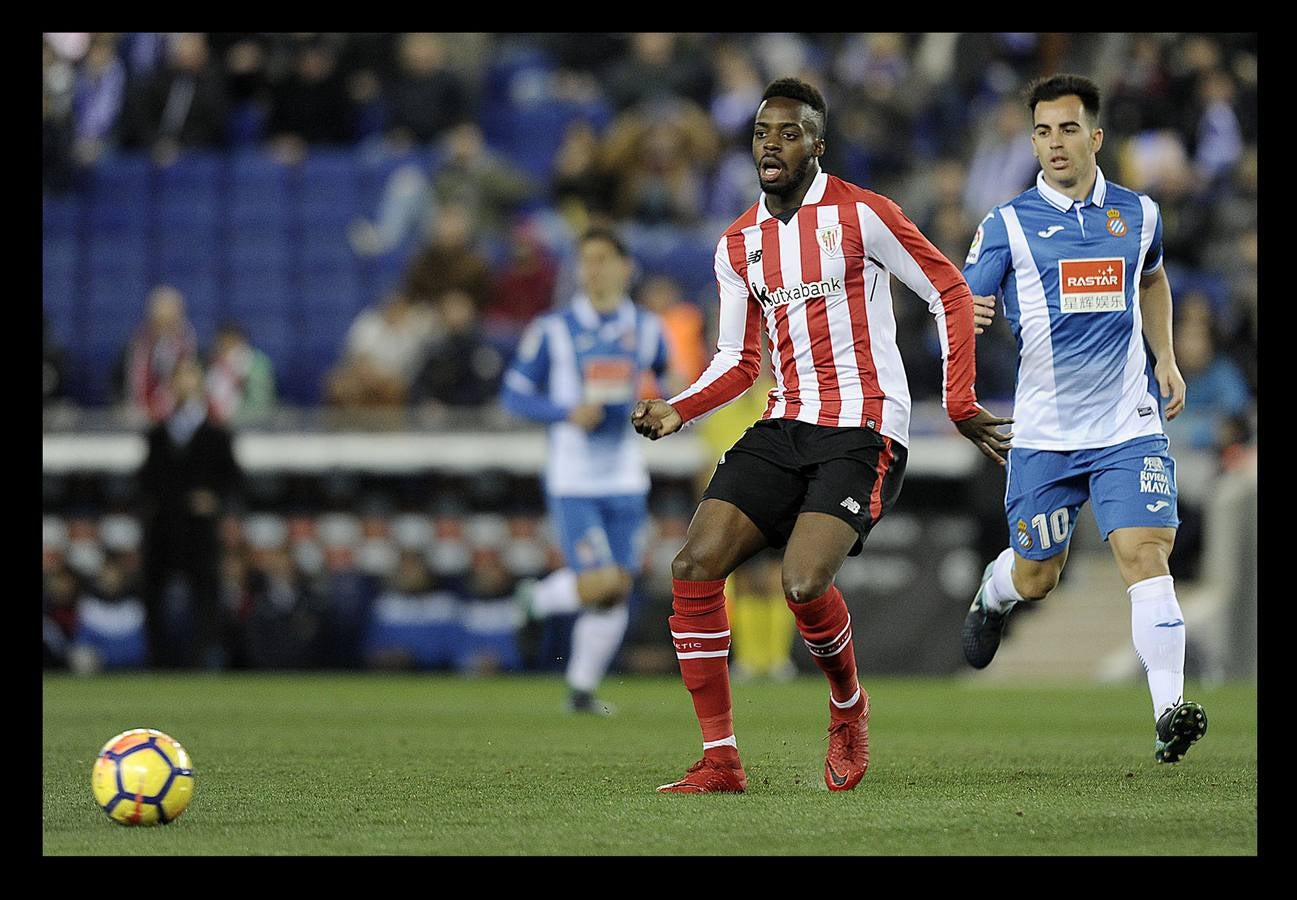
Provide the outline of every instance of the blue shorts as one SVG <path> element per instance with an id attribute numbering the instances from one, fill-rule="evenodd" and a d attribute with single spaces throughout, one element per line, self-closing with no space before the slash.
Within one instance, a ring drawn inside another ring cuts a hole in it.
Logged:
<path id="1" fill-rule="evenodd" d="M 1170 455 L 1168 438 L 1158 435 L 1133 439 L 1108 448 L 1057 451 L 1016 448 L 1009 452 L 1005 504 L 1012 547 L 1020 556 L 1037 561 L 1049 558 L 1066 549 L 1082 505 L 1092 499 L 1095 517 L 1105 542 L 1115 529 L 1133 527 L 1178 527 L 1175 463 Z"/>
<path id="2" fill-rule="evenodd" d="M 647 496 L 636 494 L 605 497 L 557 497 L 547 494 L 547 505 L 556 536 L 568 566 L 578 573 L 615 564 L 635 575 L 640 571 L 645 545 L 648 520 Z"/>

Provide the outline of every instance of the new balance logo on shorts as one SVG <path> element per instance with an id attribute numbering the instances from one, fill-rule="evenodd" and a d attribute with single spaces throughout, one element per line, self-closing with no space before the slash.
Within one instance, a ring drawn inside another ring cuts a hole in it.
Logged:
<path id="1" fill-rule="evenodd" d="M 850 511 L 854 515 L 859 515 L 861 508 L 861 504 L 852 497 L 848 497 L 842 501 L 840 505 Z"/>

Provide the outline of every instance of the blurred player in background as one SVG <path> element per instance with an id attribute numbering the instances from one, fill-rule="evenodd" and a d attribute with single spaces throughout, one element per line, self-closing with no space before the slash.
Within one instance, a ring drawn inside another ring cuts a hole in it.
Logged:
<path id="1" fill-rule="evenodd" d="M 1012 543 L 988 566 L 962 629 L 967 662 L 980 670 L 994 659 L 1010 611 L 1018 602 L 1042 600 L 1058 584 L 1079 510 L 1090 499 L 1101 532 L 1110 545 L 1131 600 L 1133 644 L 1147 672 L 1155 723 L 1155 760 L 1174 764 L 1206 732 L 1207 718 L 1200 704 L 1183 700 L 1185 627 L 1168 564 L 1178 525 L 1175 467 L 1160 417 L 1175 418 L 1184 407 L 1185 387 L 1172 346 L 1172 297 L 1162 258 L 1162 223 L 1158 206 L 1148 197 L 1107 181 L 1096 163 L 1104 134 L 1099 125 L 1100 95 L 1095 83 L 1075 75 L 1056 75 L 1030 84 L 1026 99 L 1033 116 L 1032 143 L 1041 167 L 1036 186 L 990 212 L 977 230 L 963 270 L 984 321 L 1000 295 L 1020 353 L 1014 412 L 1019 428 L 1007 466 L 1006 512 Z"/>
<path id="2" fill-rule="evenodd" d="M 847 556 L 861 553 L 866 535 L 898 498 L 907 457 L 910 397 L 896 338 L 889 279 L 893 273 L 926 301 L 936 321 L 943 358 L 945 406 L 961 432 L 995 460 L 1010 445 L 997 426 L 1009 423 L 979 408 L 974 395 L 974 324 L 971 295 L 961 275 L 890 200 L 822 172 L 826 106 L 817 88 L 788 77 L 769 84 L 755 118 L 751 148 L 763 196 L 729 227 L 719 241 L 714 261 L 721 303 L 718 351 L 699 380 L 672 399 L 640 401 L 631 416 L 637 432 L 656 440 L 733 401 L 751 387 L 758 375 L 762 326 L 769 338 L 775 384 L 761 418 L 721 458 L 672 566 L 674 614 L 669 621 L 676 652 L 703 733 L 703 757 L 678 781 L 658 788 L 671 793 L 742 792 L 747 784 L 735 738 L 727 661 L 731 633 L 725 605 L 725 578 L 763 548 L 783 546 L 782 591 L 805 643 L 830 682 L 830 719 L 824 779 L 831 791 L 851 790 L 868 768 L 869 696 L 858 683 L 848 608 L 833 580 Z"/>
<path id="3" fill-rule="evenodd" d="M 567 309 L 537 318 L 524 333 L 516 358 L 505 377 L 501 400 L 511 413 L 549 425 L 549 449 L 544 479 L 549 514 L 568 566 L 539 581 L 528 594 L 530 614 L 537 617 L 581 611 L 573 632 L 566 677 L 570 692 L 568 707 L 574 711 L 609 714 L 611 707 L 593 696 L 623 640 L 628 621 L 628 602 L 643 556 L 650 482 L 643 456 L 627 420 L 646 370 L 660 377 L 669 363 L 661 323 L 654 314 L 637 307 L 626 293 L 634 267 L 620 238 L 612 230 L 596 228 L 586 232 L 579 245 L 579 275 L 582 291 Z"/>

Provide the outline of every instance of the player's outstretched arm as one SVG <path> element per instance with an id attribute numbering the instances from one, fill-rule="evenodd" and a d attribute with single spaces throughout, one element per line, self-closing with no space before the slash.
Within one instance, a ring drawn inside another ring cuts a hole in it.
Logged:
<path id="1" fill-rule="evenodd" d="M 1003 466 L 1007 463 L 1004 455 L 1012 446 L 1013 432 L 999 432 L 999 426 L 1012 424 L 1014 420 L 1010 418 L 998 418 L 980 407 L 974 416 L 954 423 L 961 434 L 975 444 L 984 455 Z"/>
<path id="2" fill-rule="evenodd" d="M 631 421 L 634 428 L 640 434 L 655 440 L 678 431 L 683 423 L 682 416 L 662 398 L 647 400 L 640 400 L 632 410 Z"/>

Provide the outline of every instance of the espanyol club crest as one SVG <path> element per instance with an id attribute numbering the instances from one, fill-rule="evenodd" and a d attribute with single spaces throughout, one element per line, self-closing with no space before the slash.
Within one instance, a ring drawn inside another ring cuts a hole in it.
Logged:
<path id="1" fill-rule="evenodd" d="M 1127 233 L 1127 227 L 1120 213 L 1117 209 L 1109 209 L 1107 212 L 1108 219 L 1107 224 L 1107 229 L 1113 236 L 1122 237 Z"/>
<path id="2" fill-rule="evenodd" d="M 816 233 L 819 244 L 827 256 L 835 258 L 841 256 L 842 236 L 842 225 L 839 223 L 817 229 Z"/>
<path id="3" fill-rule="evenodd" d="M 1015 536 L 1016 542 L 1025 550 L 1030 550 L 1033 544 L 1033 541 L 1027 524 L 1024 520 L 1020 518 L 1017 524 L 1017 532 Z"/>

